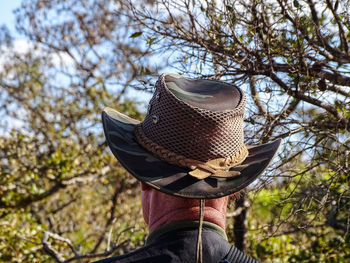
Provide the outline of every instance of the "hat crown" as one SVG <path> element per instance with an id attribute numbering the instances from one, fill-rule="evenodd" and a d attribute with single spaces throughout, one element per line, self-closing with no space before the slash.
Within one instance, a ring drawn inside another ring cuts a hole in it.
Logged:
<path id="1" fill-rule="evenodd" d="M 156 84 L 156 89 L 153 96 L 150 101 L 147 114 L 141 125 L 143 132 L 148 139 L 170 151 L 185 157 L 205 162 L 212 159 L 229 157 L 234 155 L 240 150 L 244 143 L 243 120 L 246 98 L 242 90 L 235 86 L 218 81 L 208 80 L 192 80 L 176 75 L 167 75 L 163 74 L 159 78 Z"/>
<path id="2" fill-rule="evenodd" d="M 172 74 L 164 75 L 164 81 L 168 90 L 179 99 L 192 106 L 197 108 L 210 110 L 215 111 L 234 110 L 239 104 L 242 98 L 242 92 L 237 88 L 232 88 L 235 86 L 219 81 L 215 80 L 199 79 L 191 79 L 178 75 Z"/>

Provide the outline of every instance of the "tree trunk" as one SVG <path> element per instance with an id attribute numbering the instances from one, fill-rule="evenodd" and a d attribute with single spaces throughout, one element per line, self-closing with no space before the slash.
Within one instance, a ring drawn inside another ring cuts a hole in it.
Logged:
<path id="1" fill-rule="evenodd" d="M 246 250 L 246 242 L 248 214 L 249 202 L 247 198 L 247 195 L 244 193 L 236 199 L 235 204 L 235 210 L 240 212 L 238 215 L 234 216 L 234 243 L 236 247 L 242 251 Z"/>

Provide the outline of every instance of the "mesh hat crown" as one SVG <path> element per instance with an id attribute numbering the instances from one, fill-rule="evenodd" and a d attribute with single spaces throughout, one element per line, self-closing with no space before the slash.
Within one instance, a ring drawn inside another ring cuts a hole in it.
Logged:
<path id="1" fill-rule="evenodd" d="M 213 80 L 194 80 L 175 75 L 161 75 L 156 84 L 156 90 L 149 104 L 147 114 L 143 122 L 136 127 L 135 134 L 137 141 L 145 148 L 160 158 L 171 163 L 195 170 L 189 174 L 199 179 L 210 176 L 225 177 L 238 175 L 240 173 L 228 173 L 224 171 L 242 162 L 248 154 L 244 144 L 243 118 L 246 100 L 244 92 L 236 86 Z"/>
<path id="2" fill-rule="evenodd" d="M 196 198 L 201 199 L 216 198 L 234 193 L 244 188 L 254 181 L 267 167 L 276 153 L 281 143 L 280 139 L 265 144 L 245 146 L 244 142 L 243 119 L 246 101 L 246 96 L 240 88 L 220 81 L 200 79 L 190 79 L 179 75 L 163 74 L 159 78 L 155 86 L 155 91 L 150 101 L 145 119 L 141 123 L 111 108 L 105 108 L 102 114 L 102 121 L 107 142 L 112 152 L 119 161 L 133 176 L 151 187 L 168 194 L 189 198 Z"/>

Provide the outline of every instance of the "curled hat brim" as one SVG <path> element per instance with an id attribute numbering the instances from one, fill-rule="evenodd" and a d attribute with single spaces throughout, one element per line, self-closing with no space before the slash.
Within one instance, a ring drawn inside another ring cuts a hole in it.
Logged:
<path id="1" fill-rule="evenodd" d="M 165 161 L 159 159 L 143 148 L 136 142 L 133 132 L 135 127 L 139 122 L 111 108 L 105 108 L 102 114 L 102 120 L 105 136 L 108 144 L 112 152 L 124 168 L 136 178 L 151 187 L 165 193 L 186 198 L 207 199 L 217 198 L 232 194 L 241 190 L 253 182 L 266 169 L 278 150 L 281 143 L 281 138 L 270 143 L 253 146 L 248 147 L 249 154 L 243 163 L 231 169 L 240 171 L 240 175 L 233 178 L 219 178 L 209 177 L 203 180 L 199 180 L 189 175 L 190 169 L 184 168 L 170 164 Z"/>

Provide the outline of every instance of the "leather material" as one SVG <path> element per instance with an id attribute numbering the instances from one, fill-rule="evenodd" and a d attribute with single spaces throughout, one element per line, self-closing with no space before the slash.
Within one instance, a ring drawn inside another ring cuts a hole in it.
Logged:
<path id="1" fill-rule="evenodd" d="M 177 230 L 166 233 L 162 235 L 147 245 L 135 251 L 125 255 L 109 258 L 95 262 L 96 263 L 127 263 L 131 262 L 146 263 L 162 263 L 166 262 L 173 263 L 178 263 L 195 262 L 196 255 L 196 247 L 198 231 L 198 228 L 184 228 L 186 229 Z M 210 228 L 204 227 L 202 232 L 203 252 L 203 263 L 223 262 L 238 263 L 256 263 L 259 262 L 240 251 L 235 247 L 230 245 L 218 232 Z"/>

